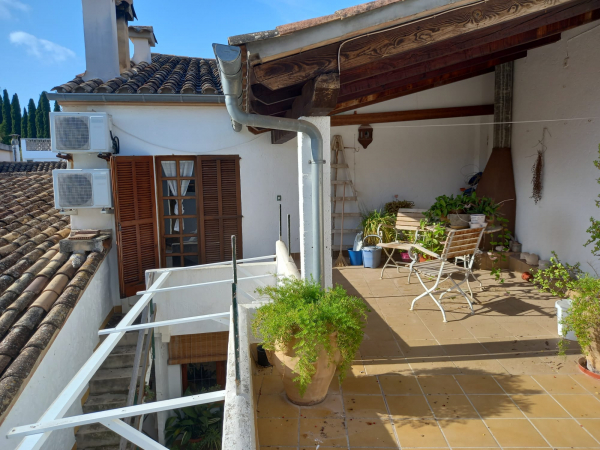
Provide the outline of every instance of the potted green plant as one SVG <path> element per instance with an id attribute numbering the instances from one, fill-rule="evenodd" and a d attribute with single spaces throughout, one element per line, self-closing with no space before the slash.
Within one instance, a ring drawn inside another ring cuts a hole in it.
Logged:
<path id="1" fill-rule="evenodd" d="M 252 325 L 254 334 L 262 339 L 263 346 L 268 352 L 270 361 L 282 375 L 286 394 L 291 402 L 301 405 L 310 405 L 322 402 L 325 398 L 337 367 L 343 379 L 363 339 L 363 331 L 366 321 L 368 309 L 363 300 L 348 295 L 341 285 L 328 289 L 322 289 L 319 283 L 312 280 L 300 280 L 292 278 L 285 278 L 276 286 L 269 286 L 257 289 L 257 292 L 270 298 L 271 302 L 260 307 L 256 312 Z"/>
<path id="2" fill-rule="evenodd" d="M 195 448 L 206 450 L 217 450 L 221 448 L 221 442 L 223 411 L 223 402 L 204 404 L 174 410 L 176 415 L 167 419 L 165 426 L 165 443 L 168 448 L 177 442 L 181 448 L 189 448 L 192 444 L 196 444 Z M 189 388 L 183 395 L 191 395 Z M 205 390 L 202 392 L 209 392 Z"/>
<path id="3" fill-rule="evenodd" d="M 427 226 L 426 220 L 421 220 L 421 230 L 418 237 L 417 243 L 424 248 L 435 253 L 440 254 L 444 247 L 447 235 L 445 227 L 441 223 L 436 223 L 428 227 Z M 431 259 L 430 255 L 419 253 L 417 249 L 419 256 L 419 260 L 423 261 Z"/>
<path id="4" fill-rule="evenodd" d="M 470 206 L 469 201 L 470 197 L 462 195 L 455 197 L 452 195 L 449 196 L 443 195 L 437 197 L 433 205 L 424 213 L 429 222 L 440 222 L 448 224 L 454 228 L 465 228 L 469 226 L 470 218 L 470 214 L 465 213 Z"/>
<path id="5" fill-rule="evenodd" d="M 406 200 L 397 200 L 398 196 L 396 194 L 396 200 L 389 202 L 384 205 L 384 211 L 389 215 L 396 217 L 399 209 L 404 208 L 414 208 L 414 202 Z"/>
<path id="6" fill-rule="evenodd" d="M 380 225 L 384 225 L 393 226 L 395 224 L 396 214 L 391 214 L 381 209 L 376 209 L 368 211 L 362 213 L 361 223 L 361 227 L 363 230 L 363 236 L 376 235 L 378 234 L 378 229 Z M 393 242 L 395 239 L 395 231 L 393 228 L 381 227 L 380 231 L 381 231 L 382 242 Z M 365 245 L 375 245 L 380 242 L 377 238 L 372 237 L 368 238 L 365 238 Z"/>

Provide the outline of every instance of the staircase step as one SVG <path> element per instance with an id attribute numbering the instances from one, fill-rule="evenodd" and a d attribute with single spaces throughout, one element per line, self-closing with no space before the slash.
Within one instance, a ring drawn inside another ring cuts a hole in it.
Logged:
<path id="1" fill-rule="evenodd" d="M 127 394 L 123 393 L 116 394 L 110 393 L 104 393 L 106 394 L 94 395 L 90 395 L 85 403 L 82 407 L 84 415 L 85 414 L 102 411 L 123 407 L 126 405 L 127 398 Z"/>
<path id="2" fill-rule="evenodd" d="M 332 179 L 331 184 L 336 185 L 351 185 L 352 183 L 352 181 L 350 180 L 333 180 Z"/>
<path id="3" fill-rule="evenodd" d="M 349 168 L 348 164 L 331 164 L 331 168 L 341 169 L 348 168 Z"/>
<path id="4" fill-rule="evenodd" d="M 361 217 L 362 215 L 361 213 L 357 212 L 344 212 L 343 214 L 341 213 L 332 213 L 332 217 L 342 217 L 342 215 L 345 217 Z"/>
<path id="5" fill-rule="evenodd" d="M 139 331 L 133 331 L 131 332 L 127 332 L 119 341 L 117 345 L 117 347 L 124 346 L 129 346 L 133 345 L 134 347 L 137 343 Z M 103 342 L 104 339 L 106 339 L 107 335 L 101 335 L 100 338 L 100 342 Z"/>
<path id="6" fill-rule="evenodd" d="M 349 196 L 351 197 L 346 196 L 345 199 L 345 201 L 357 201 L 357 197 L 355 196 Z M 343 197 L 332 197 L 332 200 L 335 201 L 342 201 L 343 199 Z"/>
<path id="7" fill-rule="evenodd" d="M 85 425 L 80 427 L 75 435 L 78 450 L 79 449 L 91 448 L 95 449 L 106 448 L 106 446 L 111 446 L 116 445 L 118 449 L 120 441 L 120 435 L 112 431 L 100 424 L 96 423 L 96 424 Z"/>
<path id="8" fill-rule="evenodd" d="M 363 231 L 363 230 L 358 228 L 354 228 L 352 229 L 343 229 L 344 233 L 357 232 Z M 341 233 L 341 229 L 334 229 L 333 228 L 332 233 Z"/>
<path id="9" fill-rule="evenodd" d="M 127 368 L 105 369 L 99 369 L 90 381 L 90 395 L 96 395 L 109 393 L 116 394 L 123 393 L 127 394 L 129 389 L 130 380 L 133 372 L 133 367 Z"/>
<path id="10" fill-rule="evenodd" d="M 132 367 L 134 363 L 135 356 L 136 350 L 136 345 L 116 346 L 103 363 L 99 369 L 106 369 L 121 368 Z"/>

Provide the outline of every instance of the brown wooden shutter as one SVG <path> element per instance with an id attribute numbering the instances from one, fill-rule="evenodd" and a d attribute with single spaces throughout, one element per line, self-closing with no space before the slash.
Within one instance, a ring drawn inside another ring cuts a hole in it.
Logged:
<path id="1" fill-rule="evenodd" d="M 171 336 L 169 346 L 169 352 L 168 365 L 223 361 L 227 360 L 228 343 L 229 331 L 223 332 L 215 332 L 199 334 Z"/>
<path id="2" fill-rule="evenodd" d="M 200 203 L 200 217 L 202 233 L 202 243 L 201 247 L 203 264 L 231 260 L 232 256 L 231 247 L 231 235 L 237 235 L 237 245 L 236 252 L 238 258 L 242 258 L 242 220 L 240 182 L 239 156 L 199 156 L 199 162 L 200 178 L 201 182 L 200 189 L 201 196 Z"/>
<path id="3" fill-rule="evenodd" d="M 116 156 L 111 159 L 114 199 L 115 197 L 115 216 L 117 231 L 117 241 L 119 264 L 120 292 L 122 298 L 134 295 L 137 291 L 145 289 L 145 270 L 159 268 L 158 244 L 156 218 L 154 170 L 152 156 Z"/>

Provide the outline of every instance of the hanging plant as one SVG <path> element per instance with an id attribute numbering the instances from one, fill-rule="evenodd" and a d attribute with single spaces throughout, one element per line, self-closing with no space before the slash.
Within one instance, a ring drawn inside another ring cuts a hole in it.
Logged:
<path id="1" fill-rule="evenodd" d="M 546 149 L 545 140 L 545 134 L 547 130 L 545 126 L 543 130 L 542 138 L 539 142 L 541 148 L 537 151 L 537 155 L 536 160 L 532 168 L 532 181 L 533 189 L 531 198 L 534 199 L 534 203 L 537 204 L 541 200 L 542 196 L 542 192 L 543 186 L 542 181 L 544 161 L 544 154 Z"/>

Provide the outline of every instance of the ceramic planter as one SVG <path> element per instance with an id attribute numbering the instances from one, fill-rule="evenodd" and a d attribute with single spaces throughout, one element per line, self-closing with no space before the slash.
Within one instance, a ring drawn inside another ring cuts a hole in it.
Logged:
<path id="1" fill-rule="evenodd" d="M 330 385 L 338 365 L 341 360 L 341 356 L 337 347 L 337 333 L 333 333 L 330 338 L 334 351 L 334 357 L 332 363 L 326 351 L 322 349 L 315 365 L 316 371 L 303 396 L 299 393 L 298 384 L 292 380 L 297 376 L 295 369 L 298 362 L 298 358 L 294 352 L 295 339 L 289 342 L 282 351 L 268 352 L 270 361 L 277 369 L 283 378 L 284 389 L 289 400 L 295 404 L 305 406 L 318 404 L 325 400 Z"/>
<path id="2" fill-rule="evenodd" d="M 448 218 L 451 227 L 457 229 L 464 228 L 468 228 L 471 218 L 471 214 L 448 214 Z"/>

